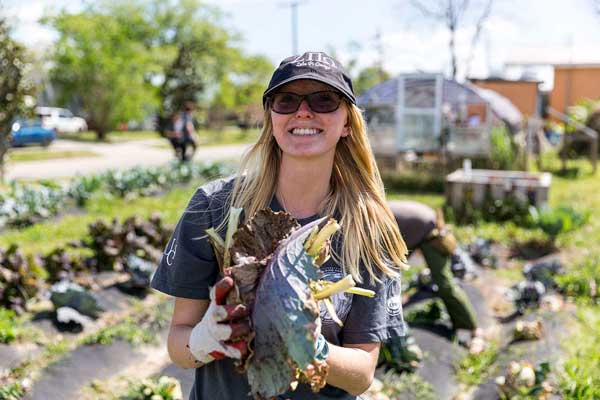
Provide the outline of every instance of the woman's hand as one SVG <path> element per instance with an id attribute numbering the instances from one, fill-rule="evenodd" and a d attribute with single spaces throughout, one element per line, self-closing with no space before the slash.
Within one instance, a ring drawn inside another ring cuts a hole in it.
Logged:
<path id="1" fill-rule="evenodd" d="M 233 280 L 229 276 L 218 281 L 210 290 L 210 305 L 203 318 L 192 330 L 189 341 L 189 350 L 199 363 L 206 364 L 216 359 L 221 359 L 226 357 L 240 359 L 245 355 L 248 349 L 248 343 L 246 337 L 250 332 L 250 328 L 248 319 L 249 311 L 243 304 L 224 304 L 227 295 L 234 285 Z"/>

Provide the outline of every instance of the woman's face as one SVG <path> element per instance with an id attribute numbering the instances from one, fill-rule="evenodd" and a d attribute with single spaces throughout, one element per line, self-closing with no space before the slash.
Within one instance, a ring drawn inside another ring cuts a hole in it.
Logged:
<path id="1" fill-rule="evenodd" d="M 348 114 L 345 104 L 341 104 L 336 111 L 329 113 L 318 113 L 311 110 L 304 98 L 297 111 L 290 114 L 279 114 L 271 110 L 271 114 L 273 129 L 273 134 L 284 156 L 310 158 L 334 155 L 336 146 L 340 138 L 348 135 L 349 131 L 347 126 Z M 277 92 L 289 92 L 303 95 L 321 91 L 336 91 L 331 87 L 318 81 L 306 80 L 298 80 L 281 87 Z"/>

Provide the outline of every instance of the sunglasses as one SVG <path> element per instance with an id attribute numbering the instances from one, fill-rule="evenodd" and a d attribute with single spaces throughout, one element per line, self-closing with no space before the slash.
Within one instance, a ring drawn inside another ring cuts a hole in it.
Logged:
<path id="1" fill-rule="evenodd" d="M 296 112 L 299 108 L 303 100 L 305 100 L 312 111 L 319 113 L 330 113 L 336 111 L 339 107 L 342 100 L 342 96 L 340 93 L 333 91 L 320 91 L 304 95 L 288 92 L 280 92 L 273 94 L 270 98 L 271 109 L 278 114 L 290 114 Z"/>

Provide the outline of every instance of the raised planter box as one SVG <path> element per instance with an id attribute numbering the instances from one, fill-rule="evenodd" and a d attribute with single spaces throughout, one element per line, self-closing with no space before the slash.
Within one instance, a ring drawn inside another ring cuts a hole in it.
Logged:
<path id="1" fill-rule="evenodd" d="M 552 178 L 551 174 L 547 173 L 537 174 L 519 171 L 486 170 L 463 168 L 453 172 L 446 177 L 446 200 L 455 210 L 464 206 L 465 202 L 470 202 L 474 208 L 483 204 L 487 193 L 491 195 L 493 199 L 503 199 L 511 195 L 521 201 L 539 208 L 547 204 L 549 190 Z"/>

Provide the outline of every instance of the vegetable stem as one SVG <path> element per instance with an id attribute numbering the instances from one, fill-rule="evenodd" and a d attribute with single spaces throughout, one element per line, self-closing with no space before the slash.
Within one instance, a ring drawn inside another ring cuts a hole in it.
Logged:
<path id="1" fill-rule="evenodd" d="M 313 257 L 317 256 L 325 243 L 335 232 L 341 228 L 339 224 L 333 219 L 329 219 L 324 227 L 317 233 L 312 242 L 308 244 L 309 246 L 307 253 Z M 312 233 L 309 238 L 313 238 Z"/>
<path id="2" fill-rule="evenodd" d="M 236 208 L 232 207 L 230 210 L 228 224 L 227 229 L 224 246 L 224 268 L 228 268 L 231 262 L 230 249 L 233 234 L 237 231 L 240 216 L 243 209 L 241 208 Z"/>
<path id="3" fill-rule="evenodd" d="M 331 296 L 334 294 L 345 291 L 350 288 L 355 287 L 355 282 L 351 275 L 347 275 L 347 276 L 340 280 L 336 282 L 329 285 L 322 290 L 315 293 L 314 294 L 315 299 L 320 300 Z"/>

